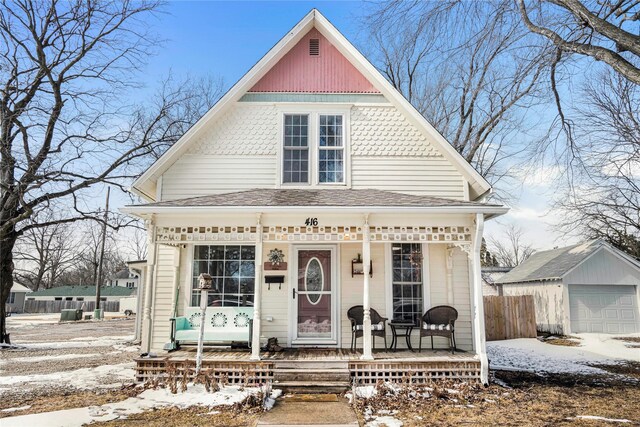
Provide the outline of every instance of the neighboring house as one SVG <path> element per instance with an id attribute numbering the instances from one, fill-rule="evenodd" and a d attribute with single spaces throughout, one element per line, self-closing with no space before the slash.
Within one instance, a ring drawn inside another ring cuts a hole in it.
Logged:
<path id="1" fill-rule="evenodd" d="M 497 281 L 502 287 L 504 295 L 533 295 L 535 300 L 536 320 L 538 329 L 544 332 L 567 334 L 585 332 L 628 333 L 640 332 L 640 262 L 599 239 L 575 245 L 536 253 Z"/>
<path id="2" fill-rule="evenodd" d="M 22 313 L 24 309 L 24 303 L 26 295 L 32 292 L 29 288 L 15 282 L 11 288 L 9 298 L 7 302 L 5 303 L 6 311 L 12 313 Z"/>
<path id="3" fill-rule="evenodd" d="M 499 296 L 503 295 L 502 286 L 495 282 L 507 273 L 512 270 L 513 267 L 503 267 L 498 266 L 494 267 L 482 267 L 483 293 L 484 296 Z"/>
<path id="4" fill-rule="evenodd" d="M 506 207 L 484 202 L 492 188 L 410 104 L 319 12 L 313 10 L 298 23 L 153 165 L 132 185 L 132 190 L 149 203 L 122 208 L 125 213 L 144 219 L 150 240 L 143 313 L 142 351 L 159 351 L 171 339 L 170 317 L 194 313 L 199 303 L 198 276 L 206 272 L 214 277 L 210 305 L 253 307 L 252 360 L 260 360 L 260 345 L 273 336 L 286 347 L 349 348 L 352 332 L 346 311 L 354 305 L 364 305 L 366 323 L 369 306 L 385 317 L 415 322 L 430 307 L 445 304 L 457 308 L 456 341 L 474 363 L 481 362 L 482 378 L 486 383 L 488 369 L 484 339 L 480 253 L 484 220 L 508 212 Z M 372 360 L 370 328 L 365 322 L 362 359 Z M 281 250 L 285 264 L 276 271 L 269 258 Z M 266 284 L 267 276 L 283 276 L 282 285 Z M 446 348 L 443 338 L 436 337 L 436 344 Z M 413 342 L 417 347 L 419 335 L 414 330 Z"/>
<path id="5" fill-rule="evenodd" d="M 123 268 L 115 273 L 108 281 L 107 286 L 117 286 L 124 287 L 132 289 L 136 289 L 138 286 L 140 277 L 138 273 L 134 270 L 133 271 L 129 268 Z"/>
<path id="6" fill-rule="evenodd" d="M 60 286 L 33 292 L 27 296 L 27 300 L 46 301 L 95 301 L 96 291 L 95 286 Z M 135 291 L 125 287 L 101 287 L 101 301 L 118 301 L 122 298 L 131 296 Z"/>

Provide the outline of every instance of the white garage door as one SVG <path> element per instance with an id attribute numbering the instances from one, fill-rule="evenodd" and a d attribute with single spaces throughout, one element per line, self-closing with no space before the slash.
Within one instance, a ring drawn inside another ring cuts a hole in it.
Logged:
<path id="1" fill-rule="evenodd" d="M 632 333 L 640 331 L 640 317 L 635 286 L 603 285 L 593 285 L 589 286 L 569 285 L 569 291 L 571 328 L 572 332 Z"/>

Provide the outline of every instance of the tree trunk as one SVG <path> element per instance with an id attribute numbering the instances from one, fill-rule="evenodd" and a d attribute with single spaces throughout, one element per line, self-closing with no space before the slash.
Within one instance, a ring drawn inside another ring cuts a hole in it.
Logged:
<path id="1" fill-rule="evenodd" d="M 8 301 L 13 283 L 13 272 L 14 268 L 13 255 L 13 250 L 17 239 L 17 235 L 14 231 L 10 233 L 0 236 L 0 319 L 0 343 L 9 343 L 9 337 L 6 330 L 6 302 Z"/>

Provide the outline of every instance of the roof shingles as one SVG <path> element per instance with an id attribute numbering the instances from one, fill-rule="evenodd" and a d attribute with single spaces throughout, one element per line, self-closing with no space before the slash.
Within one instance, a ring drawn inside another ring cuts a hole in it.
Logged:
<path id="1" fill-rule="evenodd" d="M 255 189 L 243 191 L 189 198 L 145 204 L 144 207 L 199 207 L 214 206 L 237 207 L 263 207 L 267 206 L 278 207 L 311 206 L 334 207 L 467 207 L 502 207 L 499 205 L 495 205 L 463 201 L 427 196 L 422 196 L 372 189 Z"/>

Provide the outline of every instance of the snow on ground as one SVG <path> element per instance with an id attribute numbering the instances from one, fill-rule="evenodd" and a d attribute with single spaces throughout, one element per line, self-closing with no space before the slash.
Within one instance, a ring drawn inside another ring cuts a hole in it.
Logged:
<path id="1" fill-rule="evenodd" d="M 130 383 L 135 378 L 134 362 L 112 365 L 104 365 L 93 368 L 84 368 L 71 371 L 56 372 L 47 374 L 0 376 L 0 391 L 16 384 L 23 383 L 30 385 L 62 384 L 80 389 L 109 388 L 121 386 L 123 382 Z"/>
<path id="2" fill-rule="evenodd" d="M 608 422 L 615 423 L 631 423 L 631 421 L 626 419 L 614 419 L 597 416 L 584 415 L 580 415 L 575 417 L 576 419 L 580 419 L 598 421 Z"/>
<path id="3" fill-rule="evenodd" d="M 627 343 L 621 340 L 614 338 L 631 337 L 640 338 L 640 333 L 618 335 L 591 333 L 583 333 L 573 335 L 580 338 L 581 349 L 600 355 L 612 358 L 622 359 L 640 362 L 640 350 L 637 348 L 627 347 Z"/>
<path id="4" fill-rule="evenodd" d="M 22 348 L 38 350 L 49 349 L 65 349 L 76 348 L 97 347 L 121 345 L 126 342 L 132 341 L 134 337 L 131 334 L 126 336 L 114 336 L 92 337 L 88 337 L 74 338 L 69 340 L 61 341 L 39 342 L 31 343 L 17 344 L 18 347 Z"/>
<path id="5" fill-rule="evenodd" d="M 183 393 L 172 394 L 168 389 L 148 389 L 136 397 L 129 398 L 121 402 L 113 403 L 95 407 L 87 407 L 6 418 L 2 419 L 2 427 L 18 427 L 44 425 L 51 427 L 62 426 L 66 427 L 81 426 L 90 422 L 107 421 L 125 418 L 129 415 L 140 413 L 148 410 L 172 406 L 180 408 L 186 408 L 196 406 L 214 407 L 224 405 L 232 405 L 242 401 L 251 394 L 259 393 L 259 388 L 246 388 L 231 386 L 221 388 L 218 392 L 208 393 L 202 385 L 189 385 L 187 391 Z M 274 390 L 271 396 L 275 399 L 279 394 L 280 390 Z"/>
<path id="6" fill-rule="evenodd" d="M 115 352 L 101 353 L 93 353 L 75 354 L 53 355 L 42 356 L 22 357 L 15 357 L 8 360 L 0 360 L 0 366 L 7 364 L 18 362 L 21 363 L 32 363 L 50 361 L 56 361 L 73 359 L 88 358 L 96 357 L 104 355 L 118 354 L 122 351 L 113 351 Z"/>
<path id="7" fill-rule="evenodd" d="M 594 364 L 613 364 L 623 360 L 631 360 L 640 361 L 640 350 L 631 348 L 627 348 L 623 342 L 613 339 L 616 335 L 598 334 L 579 334 L 581 346 L 573 347 L 554 345 L 542 342 L 537 339 L 519 339 L 487 342 L 487 349 L 491 369 L 499 369 L 554 373 L 583 374 L 608 374 L 604 370 L 587 365 Z"/>

